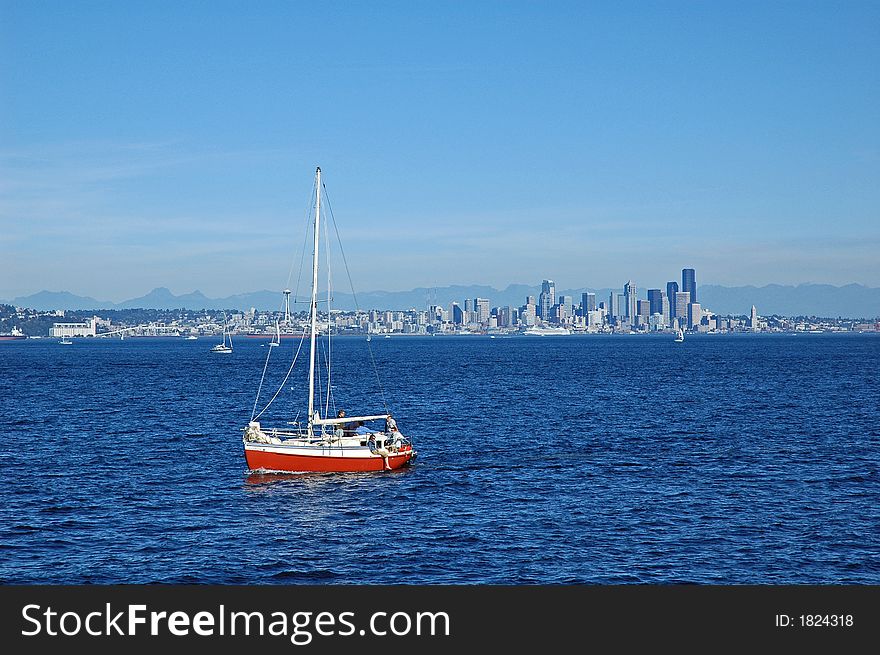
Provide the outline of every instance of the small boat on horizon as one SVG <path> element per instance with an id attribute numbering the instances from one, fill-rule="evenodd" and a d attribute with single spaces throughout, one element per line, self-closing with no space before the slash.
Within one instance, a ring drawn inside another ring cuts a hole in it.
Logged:
<path id="1" fill-rule="evenodd" d="M 232 337 L 228 330 L 228 326 L 224 324 L 223 333 L 223 340 L 221 344 L 218 344 L 211 348 L 210 352 L 214 353 L 229 354 L 233 352 L 232 343 Z"/>
<path id="2" fill-rule="evenodd" d="M 679 329 L 678 328 L 674 342 L 677 343 L 682 343 L 684 340 L 684 334 L 683 330 Z"/>

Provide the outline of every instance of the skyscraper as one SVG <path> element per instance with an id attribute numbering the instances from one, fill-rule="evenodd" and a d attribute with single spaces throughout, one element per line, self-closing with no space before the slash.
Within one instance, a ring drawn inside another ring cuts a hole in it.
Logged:
<path id="1" fill-rule="evenodd" d="M 667 282 L 666 292 L 666 296 L 669 300 L 670 306 L 670 318 L 676 317 L 676 295 L 679 291 L 678 283 L 674 281 Z"/>
<path id="2" fill-rule="evenodd" d="M 582 294 L 581 307 L 581 311 L 583 316 L 588 316 L 588 312 L 596 310 L 596 297 L 595 293 L 586 292 Z"/>
<path id="3" fill-rule="evenodd" d="M 701 323 L 702 317 L 702 310 L 699 303 L 688 303 L 688 328 L 693 329 Z"/>
<path id="4" fill-rule="evenodd" d="M 686 323 L 688 316 L 688 306 L 690 303 L 690 294 L 687 292 L 677 292 L 675 296 L 675 317 Z"/>
<path id="5" fill-rule="evenodd" d="M 671 322 L 670 315 L 670 309 L 671 307 L 669 298 L 664 296 L 661 300 L 661 308 L 662 320 L 663 326 L 669 326 Z"/>
<path id="6" fill-rule="evenodd" d="M 635 317 L 637 314 L 637 308 L 636 304 L 637 296 L 637 290 L 635 284 L 631 279 L 624 285 L 625 307 L 625 315 L 629 318 L 631 323 L 634 323 Z"/>
<path id="7" fill-rule="evenodd" d="M 664 293 L 661 289 L 649 289 L 647 292 L 647 296 L 650 308 L 650 314 L 658 313 L 662 313 L 662 300 Z"/>
<path id="8" fill-rule="evenodd" d="M 462 309 L 457 302 L 453 302 L 450 307 L 450 316 L 452 323 L 456 325 L 460 325 L 464 323 L 464 318 Z"/>
<path id="9" fill-rule="evenodd" d="M 557 314 L 558 319 L 561 321 L 573 317 L 574 299 L 572 296 L 560 295 L 558 304 L 559 308 Z"/>
<path id="10" fill-rule="evenodd" d="M 637 323 L 639 326 L 648 325 L 650 313 L 650 301 L 639 299 L 637 302 Z"/>
<path id="11" fill-rule="evenodd" d="M 490 313 L 490 303 L 489 299 L 475 298 L 474 303 L 475 321 L 479 323 L 486 323 L 489 321 Z"/>
<path id="12" fill-rule="evenodd" d="M 697 302 L 697 291 L 695 279 L 695 269 L 682 269 L 682 291 L 690 293 L 690 298 L 691 302 Z"/>
<path id="13" fill-rule="evenodd" d="M 550 309 L 556 304 L 555 293 L 555 283 L 551 280 L 543 280 L 541 293 L 539 297 L 538 314 L 544 321 L 549 320 L 550 316 Z"/>
<path id="14" fill-rule="evenodd" d="M 756 307 L 754 304 L 751 308 L 750 319 L 750 328 L 754 331 L 758 331 L 758 320 Z"/>

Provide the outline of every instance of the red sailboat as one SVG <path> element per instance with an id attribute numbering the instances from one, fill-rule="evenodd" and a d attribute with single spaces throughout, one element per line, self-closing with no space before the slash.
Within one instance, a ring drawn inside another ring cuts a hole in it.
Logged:
<path id="1" fill-rule="evenodd" d="M 325 416 L 321 416 L 320 407 L 316 405 L 315 365 L 316 361 L 319 239 L 321 222 L 321 169 L 316 170 L 313 234 L 312 281 L 309 328 L 310 334 L 308 408 L 307 420 L 304 425 L 295 424 L 284 428 L 266 427 L 257 420 L 262 413 L 253 416 L 244 432 L 244 450 L 248 468 L 252 470 L 288 472 L 348 472 L 394 470 L 410 464 L 416 456 L 411 440 L 400 432 L 390 412 L 344 417 L 340 411 L 335 418 L 326 416 L 330 405 L 325 406 Z M 328 399 L 330 387 L 328 370 Z M 270 348 L 267 358 L 275 348 Z M 331 331 L 328 324 L 328 340 Z"/>

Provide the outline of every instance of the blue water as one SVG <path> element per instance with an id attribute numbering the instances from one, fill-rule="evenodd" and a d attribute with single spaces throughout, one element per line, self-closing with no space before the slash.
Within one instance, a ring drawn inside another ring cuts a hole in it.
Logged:
<path id="1" fill-rule="evenodd" d="M 251 411 L 266 352 L 259 341 L 237 339 L 232 356 L 207 353 L 214 340 L 80 340 L 68 347 L 48 340 L 0 343 L 0 415 L 5 428 L 0 449 L 0 581 L 7 583 L 773 583 L 880 583 L 880 336 L 866 335 L 710 336 L 675 345 L 670 337 L 373 338 L 372 345 L 385 396 L 403 431 L 413 436 L 420 454 L 416 464 L 400 472 L 365 474 L 247 475 L 240 437 Z M 352 412 L 382 410 L 365 341 L 353 338 L 334 341 L 334 405 Z M 290 421 L 305 400 L 300 376 L 294 374 L 298 389 L 283 392 L 267 413 Z M 272 357 L 263 396 L 273 393 L 296 344 L 286 342 Z"/>

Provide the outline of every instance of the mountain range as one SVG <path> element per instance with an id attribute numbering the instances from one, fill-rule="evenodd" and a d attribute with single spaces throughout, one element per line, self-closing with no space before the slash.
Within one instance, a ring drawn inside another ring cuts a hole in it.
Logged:
<path id="1" fill-rule="evenodd" d="M 706 284 L 698 286 L 698 299 L 703 307 L 724 315 L 747 315 L 754 303 L 760 314 L 793 316 L 804 315 L 856 318 L 880 316 L 880 289 L 857 284 L 838 286 L 819 284 L 749 286 L 731 287 Z M 14 298 L 8 304 L 44 311 L 59 309 L 75 310 L 126 309 L 138 308 L 171 309 L 246 310 L 252 308 L 262 311 L 280 310 L 282 306 L 281 291 L 264 290 L 218 298 L 209 298 L 199 291 L 178 295 L 161 286 L 143 296 L 116 303 L 73 294 L 65 291 L 41 291 L 32 295 Z M 357 308 L 390 310 L 423 309 L 430 305 L 448 306 L 454 301 L 464 304 L 465 298 L 488 298 L 493 306 L 521 306 L 529 295 L 539 297 L 540 286 L 513 284 L 502 290 L 482 285 L 417 288 L 407 291 L 374 291 L 357 294 L 356 302 L 352 294 L 334 293 L 333 308 L 348 310 Z M 590 291 L 597 293 L 597 302 L 607 301 L 610 293 L 621 293 L 622 289 L 579 289 L 557 290 L 557 295 L 571 295 L 575 304 L 580 302 L 581 292 Z M 296 311 L 305 311 L 300 302 L 291 308 Z M 639 298 L 646 298 L 646 289 L 639 289 Z"/>

